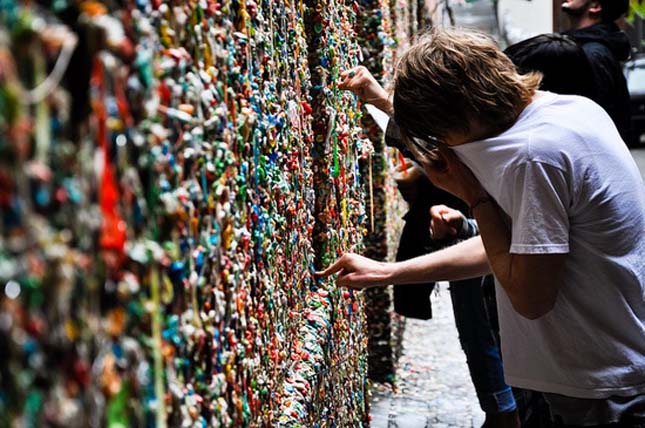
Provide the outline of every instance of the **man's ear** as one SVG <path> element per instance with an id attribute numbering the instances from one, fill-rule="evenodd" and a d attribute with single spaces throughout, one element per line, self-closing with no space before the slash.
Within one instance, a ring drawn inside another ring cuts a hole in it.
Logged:
<path id="1" fill-rule="evenodd" d="M 591 1 L 588 6 L 587 11 L 590 17 L 594 19 L 598 18 L 599 19 L 601 18 L 602 10 L 602 6 L 600 2 L 598 1 Z"/>

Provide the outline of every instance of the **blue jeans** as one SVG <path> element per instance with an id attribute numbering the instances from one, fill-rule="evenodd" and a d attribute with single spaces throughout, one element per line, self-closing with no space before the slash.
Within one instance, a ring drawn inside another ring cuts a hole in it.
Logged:
<path id="1" fill-rule="evenodd" d="M 483 284 L 481 278 L 451 282 L 450 291 L 454 314 L 460 342 L 466 356 L 470 375 L 476 391 L 480 405 L 483 411 L 490 414 L 513 411 L 517 408 L 511 387 L 506 384 L 504 380 L 503 368 L 499 345 L 497 313 L 494 301 L 494 284 L 485 280 Z"/>

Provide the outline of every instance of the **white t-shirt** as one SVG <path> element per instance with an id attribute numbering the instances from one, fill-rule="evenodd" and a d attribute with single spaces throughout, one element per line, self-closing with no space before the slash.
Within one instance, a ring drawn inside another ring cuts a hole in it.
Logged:
<path id="1" fill-rule="evenodd" d="M 611 120 L 602 108 L 585 98 L 540 92 L 510 129 L 496 137 L 453 147 L 456 153 L 510 218 L 512 234 L 511 254 L 567 253 L 561 288 L 553 310 L 537 320 L 527 320 L 514 311 L 505 291 L 498 284 L 497 291 L 503 356 L 506 381 L 514 386 L 580 398 L 605 398 L 611 395 L 631 396 L 645 391 L 645 187 L 636 165 Z M 545 271 L 542 278 L 545 283 L 551 279 Z"/>

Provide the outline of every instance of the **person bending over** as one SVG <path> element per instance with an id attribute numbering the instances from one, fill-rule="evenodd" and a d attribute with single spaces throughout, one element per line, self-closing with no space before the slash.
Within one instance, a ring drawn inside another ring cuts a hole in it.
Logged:
<path id="1" fill-rule="evenodd" d="M 555 421 L 566 426 L 592 425 L 641 426 L 645 423 L 645 186 L 639 172 L 609 115 L 589 98 L 539 92 L 540 75 L 520 73 L 489 37 L 473 32 L 434 29 L 402 56 L 394 80 L 393 113 L 405 142 L 434 184 L 465 200 L 478 223 L 481 235 L 438 252 L 399 263 L 376 262 L 355 254 L 346 254 L 319 274 L 326 276 L 338 273 L 337 285 L 361 288 L 391 284 L 477 277 L 491 272 L 495 274 L 505 378 L 510 385 L 544 393 Z"/>

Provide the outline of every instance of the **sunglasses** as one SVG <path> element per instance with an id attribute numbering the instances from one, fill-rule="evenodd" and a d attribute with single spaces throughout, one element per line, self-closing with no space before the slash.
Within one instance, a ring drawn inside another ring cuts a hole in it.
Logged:
<path id="1" fill-rule="evenodd" d="M 438 148 L 449 148 L 451 147 L 438 138 L 430 135 L 422 136 L 410 131 L 407 131 L 409 138 L 407 139 L 410 143 L 410 149 L 416 159 L 425 163 L 434 168 L 444 168 L 446 165 L 445 161 L 442 156 L 438 153 Z"/>

